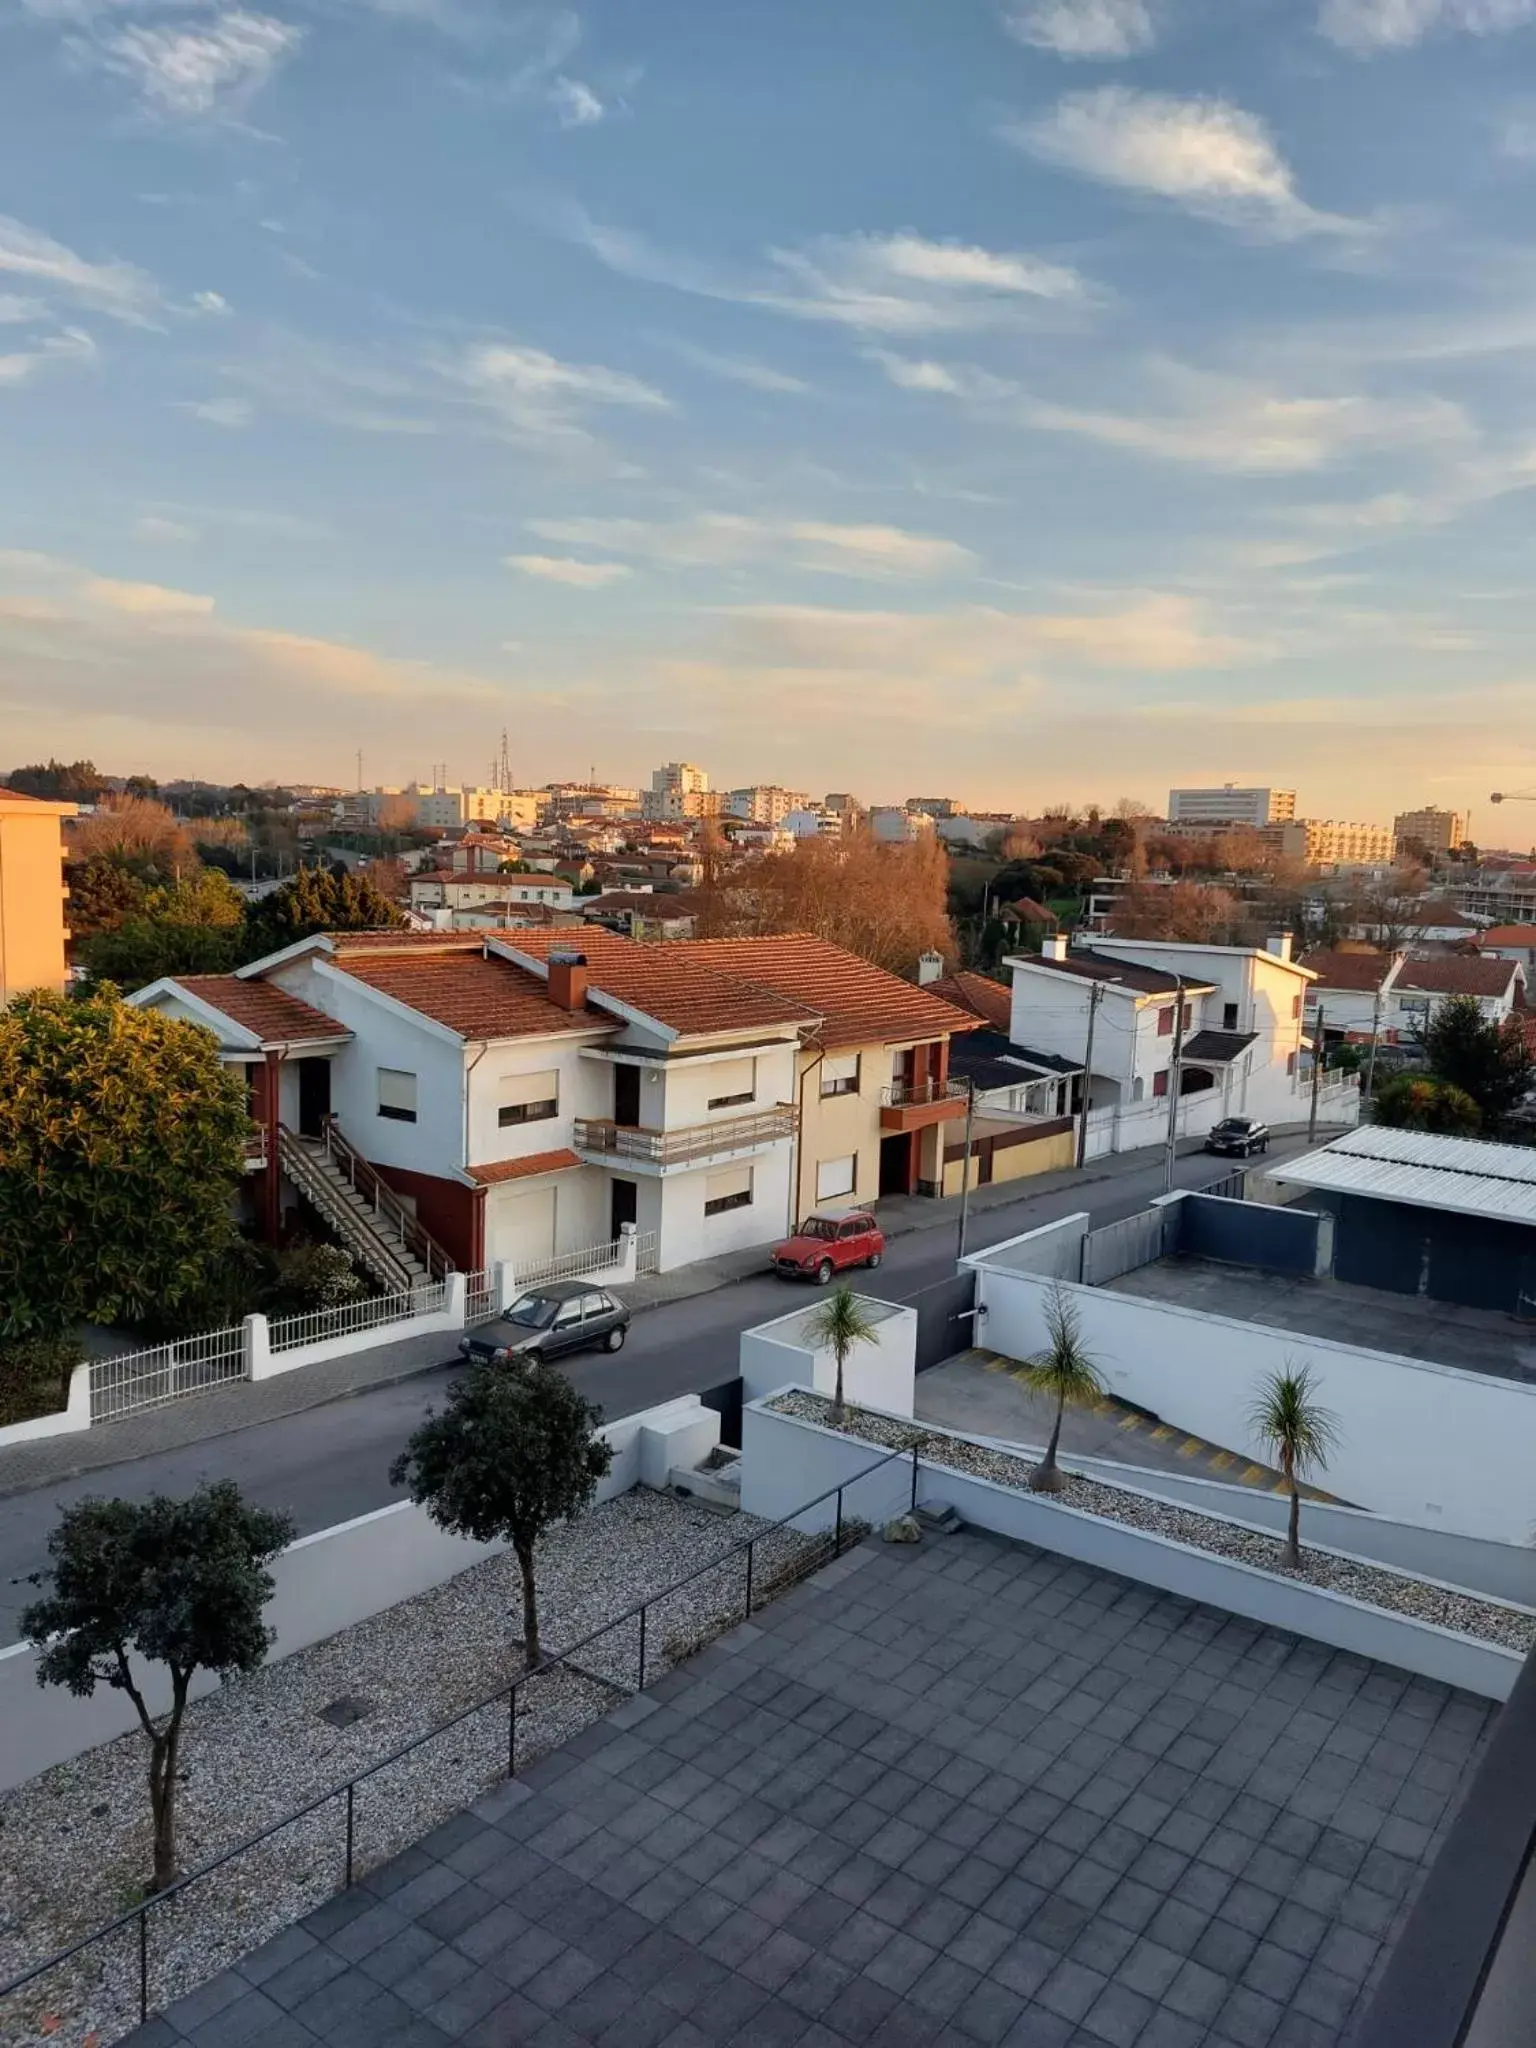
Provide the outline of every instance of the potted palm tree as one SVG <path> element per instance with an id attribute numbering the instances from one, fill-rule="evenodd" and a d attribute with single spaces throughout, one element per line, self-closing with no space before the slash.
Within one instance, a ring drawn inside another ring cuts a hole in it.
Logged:
<path id="1" fill-rule="evenodd" d="M 1265 1380 L 1249 1416 L 1250 1428 L 1272 1453 L 1289 1487 L 1290 1501 L 1285 1565 L 1292 1570 L 1300 1569 L 1300 1484 L 1309 1472 L 1323 1470 L 1338 1440 L 1336 1416 L 1314 1399 L 1315 1386 L 1311 1366 L 1296 1367 L 1289 1361 Z"/>
<path id="2" fill-rule="evenodd" d="M 1083 1342 L 1077 1308 L 1058 1283 L 1047 1298 L 1044 1314 L 1048 1345 L 1036 1359 L 1027 1362 L 1020 1377 L 1029 1389 L 1055 1401 L 1055 1417 L 1045 1456 L 1030 1474 L 1029 1490 L 1052 1494 L 1062 1492 L 1064 1481 L 1056 1458 L 1066 1405 L 1085 1406 L 1102 1397 L 1106 1388 L 1095 1362 Z"/>
<path id="3" fill-rule="evenodd" d="M 832 1419 L 834 1426 L 841 1427 L 846 1420 L 845 1369 L 847 1361 L 857 1345 L 878 1343 L 878 1330 L 851 1287 L 844 1285 L 839 1287 L 811 1314 L 805 1327 L 807 1336 L 818 1349 L 830 1349 L 834 1356 L 836 1372 Z"/>

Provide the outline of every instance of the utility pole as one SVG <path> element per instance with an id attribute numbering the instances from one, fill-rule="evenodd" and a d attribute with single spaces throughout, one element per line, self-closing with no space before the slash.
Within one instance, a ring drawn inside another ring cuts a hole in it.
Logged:
<path id="1" fill-rule="evenodd" d="M 1313 1059 L 1308 1127 L 1308 1143 L 1312 1143 L 1315 1139 L 1318 1118 L 1319 1092 L 1323 1065 L 1324 1031 L 1324 1007 L 1319 1003 L 1316 1015 L 1313 1039 Z"/>
<path id="2" fill-rule="evenodd" d="M 1184 1001 L 1182 975 L 1177 976 L 1174 1040 L 1169 1076 L 1169 1102 L 1164 1171 L 1164 1193 L 1172 1191 L 1175 1176 L 1178 1108 L 1180 1096 L 1183 1038 L 1184 1034 Z"/>
<path id="3" fill-rule="evenodd" d="M 1090 1102 L 1092 1077 L 1092 1061 L 1097 1010 L 1104 996 L 1104 985 L 1096 980 L 1090 983 L 1089 1011 L 1086 1037 L 1082 1097 L 1079 1119 L 1076 1164 L 1080 1170 L 1085 1162 L 1087 1135 L 1087 1120 Z"/>
<path id="4" fill-rule="evenodd" d="M 967 1077 L 967 1103 L 964 1130 L 964 1166 L 958 1227 L 957 1259 L 963 1259 L 965 1255 L 972 1166 L 972 1144 L 975 1098 L 975 1086 L 973 1078 Z"/>
<path id="5" fill-rule="evenodd" d="M 1378 982 L 1373 1005 L 1372 1031 L 1363 1091 L 1363 1102 L 1370 1102 L 1372 1095 L 1382 1004 L 1382 986 Z"/>

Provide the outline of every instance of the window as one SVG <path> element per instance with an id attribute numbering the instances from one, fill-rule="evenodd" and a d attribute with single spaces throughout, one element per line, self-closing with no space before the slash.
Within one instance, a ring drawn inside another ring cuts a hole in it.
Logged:
<path id="1" fill-rule="evenodd" d="M 1172 1034 L 1174 1027 L 1174 1013 L 1171 1007 L 1165 1006 L 1158 1011 L 1157 1032 L 1159 1036 L 1168 1036 Z"/>
<path id="2" fill-rule="evenodd" d="M 707 1106 L 710 1111 L 752 1103 L 756 1096 L 756 1061 L 750 1059 L 722 1062 L 711 1070 L 708 1084 L 713 1091 L 707 1099 Z"/>
<path id="3" fill-rule="evenodd" d="M 611 1305 L 604 1294 L 599 1291 L 593 1291 L 582 1297 L 581 1305 L 584 1320 L 593 1320 L 608 1313 Z"/>
<path id="4" fill-rule="evenodd" d="M 859 1093 L 860 1083 L 860 1057 L 857 1053 L 830 1055 L 823 1060 L 820 1070 L 820 1095 L 825 1098 Z"/>
<path id="5" fill-rule="evenodd" d="M 817 1168 L 816 1199 L 820 1202 L 854 1194 L 856 1183 L 857 1155 L 848 1155 L 820 1162 Z"/>
<path id="6" fill-rule="evenodd" d="M 863 1236 L 869 1227 L 868 1218 L 860 1217 L 845 1222 L 840 1226 L 839 1235 L 841 1239 L 853 1239 Z"/>
<path id="7" fill-rule="evenodd" d="M 1153 1095 L 1157 1098 L 1167 1097 L 1169 1085 L 1169 1070 L 1162 1070 L 1155 1075 L 1153 1081 Z"/>
<path id="8" fill-rule="evenodd" d="M 1292 1013 L 1293 1019 L 1297 1019 L 1301 1017 L 1302 1013 L 1303 997 L 1299 994 L 1293 997 Z"/>
<path id="9" fill-rule="evenodd" d="M 380 1117 L 414 1123 L 417 1119 L 417 1077 L 415 1073 L 379 1067 L 377 1071 L 378 1105 L 377 1112 Z"/>
<path id="10" fill-rule="evenodd" d="M 559 1088 L 557 1072 L 551 1070 L 533 1074 L 503 1076 L 499 1084 L 498 1127 L 508 1128 L 556 1117 L 559 1111 Z"/>
<path id="11" fill-rule="evenodd" d="M 1239 1006 L 1235 1003 L 1226 1003 L 1223 1007 L 1223 1013 L 1222 1028 L 1227 1031 L 1235 1031 L 1238 1027 Z"/>
<path id="12" fill-rule="evenodd" d="M 704 1215 L 711 1216 L 750 1206 L 753 1201 L 753 1174 L 750 1165 L 729 1169 L 707 1177 L 705 1184 Z"/>

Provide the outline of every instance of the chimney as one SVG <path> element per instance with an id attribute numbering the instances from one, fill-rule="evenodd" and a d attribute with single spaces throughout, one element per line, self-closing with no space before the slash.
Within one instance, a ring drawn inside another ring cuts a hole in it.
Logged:
<path id="1" fill-rule="evenodd" d="M 574 1012 L 585 1005 L 588 981 L 588 963 L 585 955 L 579 952 L 557 951 L 550 954 L 548 960 L 548 994 L 551 1001 L 563 1009 Z"/>
<path id="2" fill-rule="evenodd" d="M 919 986 L 927 986 L 940 979 L 943 974 L 944 963 L 942 955 L 935 951 L 929 950 L 920 955 L 917 964 L 917 980 Z"/>
<path id="3" fill-rule="evenodd" d="M 1042 943 L 1042 958 L 1048 961 L 1065 961 L 1068 953 L 1068 934 L 1058 932 L 1044 936 Z"/>
<path id="4" fill-rule="evenodd" d="M 1292 958 L 1293 935 L 1289 930 L 1271 934 L 1266 938 L 1264 950 L 1281 960 L 1289 962 Z"/>

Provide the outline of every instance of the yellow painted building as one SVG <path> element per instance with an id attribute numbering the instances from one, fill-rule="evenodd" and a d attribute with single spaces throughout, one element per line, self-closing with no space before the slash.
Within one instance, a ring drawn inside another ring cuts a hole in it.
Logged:
<path id="1" fill-rule="evenodd" d="M 76 805 L 33 799 L 0 787 L 0 1007 L 20 995 L 39 988 L 63 990 L 66 980 L 65 948 L 67 937 L 60 820 L 75 815 Z"/>

